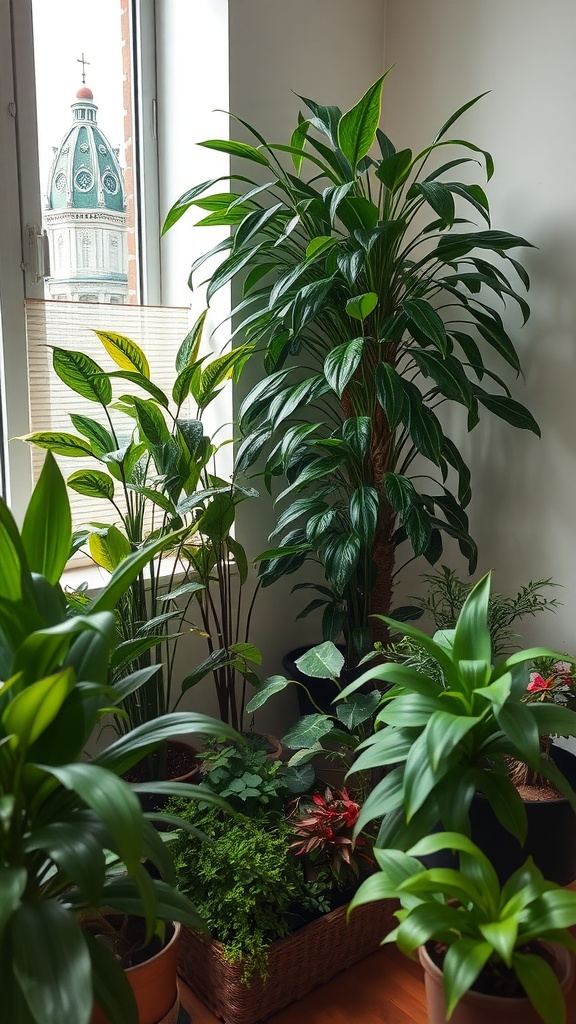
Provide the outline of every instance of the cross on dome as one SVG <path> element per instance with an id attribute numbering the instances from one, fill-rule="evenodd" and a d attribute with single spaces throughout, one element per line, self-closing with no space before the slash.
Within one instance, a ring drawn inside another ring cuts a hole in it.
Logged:
<path id="1" fill-rule="evenodd" d="M 86 77 L 85 66 L 91 64 L 85 58 L 83 51 L 80 59 L 77 59 L 77 62 L 82 64 L 82 84 L 85 85 Z"/>

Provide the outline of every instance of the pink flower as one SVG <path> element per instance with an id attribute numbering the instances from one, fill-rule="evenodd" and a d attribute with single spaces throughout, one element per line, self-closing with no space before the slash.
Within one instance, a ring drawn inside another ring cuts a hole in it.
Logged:
<path id="1" fill-rule="evenodd" d="M 530 681 L 527 687 L 527 691 L 532 693 L 537 692 L 550 690 L 555 676 L 552 675 L 546 679 L 543 678 L 541 674 L 537 672 L 530 673 Z"/>

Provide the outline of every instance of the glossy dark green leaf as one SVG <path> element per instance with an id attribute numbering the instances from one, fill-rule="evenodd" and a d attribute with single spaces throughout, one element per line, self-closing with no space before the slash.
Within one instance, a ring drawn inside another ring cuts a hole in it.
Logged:
<path id="1" fill-rule="evenodd" d="M 86 929 L 85 939 L 91 960 L 94 997 L 95 1002 L 99 1005 L 111 1024 L 138 1024 L 138 1012 L 133 992 L 126 975 L 112 951 L 108 949 Z"/>
<path id="2" fill-rule="evenodd" d="M 383 361 L 376 366 L 374 378 L 377 398 L 385 413 L 390 427 L 394 430 L 404 417 L 406 410 L 406 400 L 400 377 L 396 369 L 387 363 Z"/>
<path id="3" fill-rule="evenodd" d="M 23 523 L 21 537 L 30 570 L 44 576 L 53 584 L 58 583 L 70 554 L 72 531 L 70 507 L 64 480 L 52 454 L 48 451 L 41 474 L 30 499 Z"/>
<path id="4" fill-rule="evenodd" d="M 402 185 L 406 180 L 411 170 L 413 154 L 409 148 L 394 153 L 383 159 L 375 171 L 376 175 L 382 182 L 390 192 L 395 193 Z"/>
<path id="5" fill-rule="evenodd" d="M 444 222 L 448 226 L 452 226 L 454 220 L 455 214 L 454 200 L 449 190 L 445 184 L 435 181 L 423 181 L 415 184 L 414 189 L 422 195 L 426 201 Z"/>
<path id="6" fill-rule="evenodd" d="M 352 109 L 343 114 L 338 125 L 338 144 L 344 156 L 351 163 L 355 172 L 359 163 L 368 152 L 376 136 L 376 131 L 380 118 L 380 111 L 382 91 L 382 84 L 386 75 L 382 75 L 365 93 Z"/>
<path id="7" fill-rule="evenodd" d="M 85 470 L 72 473 L 67 480 L 67 484 L 71 489 L 76 491 L 81 494 L 92 497 L 109 500 L 113 500 L 114 494 L 114 482 L 112 478 L 102 471 L 94 470 Z"/>
<path id="8" fill-rule="evenodd" d="M 66 385 L 86 399 L 107 406 L 112 399 L 112 388 L 107 376 L 99 365 L 83 352 L 67 350 L 55 347 L 53 351 L 53 366 L 56 373 Z"/>
<path id="9" fill-rule="evenodd" d="M 334 722 L 324 714 L 312 714 L 303 716 L 288 731 L 282 738 L 281 742 L 283 747 L 293 750 L 308 748 L 320 740 L 333 729 Z"/>
<path id="10" fill-rule="evenodd" d="M 37 1024 L 60 1024 L 64 1021 L 73 1021 L 77 1024 L 89 1024 L 92 1010 L 92 987 L 90 959 L 80 926 L 71 911 L 58 901 L 46 900 L 35 903 L 22 903 L 12 918 L 11 927 L 11 940 L 13 955 L 13 971 Z"/>
<path id="11" fill-rule="evenodd" d="M 445 325 L 436 310 L 427 302 L 421 299 L 410 299 L 402 302 L 402 308 L 408 317 L 409 321 L 413 322 L 416 326 L 433 344 L 443 355 L 447 355 L 448 344 Z"/>
<path id="12" fill-rule="evenodd" d="M 352 525 L 364 545 L 369 549 L 374 541 L 378 522 L 379 504 L 378 493 L 374 487 L 362 486 L 354 491 L 350 499 L 350 517 Z"/>
<path id="13" fill-rule="evenodd" d="M 86 456 L 94 457 L 94 453 L 87 441 L 80 437 L 61 431 L 41 431 L 26 435 L 22 439 L 41 448 L 46 449 L 54 453 L 68 457 L 75 457 L 86 458 Z"/>
<path id="14" fill-rule="evenodd" d="M 518 428 L 530 430 L 540 438 L 541 432 L 535 419 L 526 407 L 512 399 L 505 396 L 489 394 L 477 385 L 472 385 L 474 393 L 480 403 L 491 412 L 507 422 Z"/>
<path id="15" fill-rule="evenodd" d="M 312 677 L 326 679 L 338 679 L 345 663 L 342 653 L 333 643 L 328 641 L 314 647 L 298 658 L 296 664 L 299 670 L 305 675 Z"/>
<path id="16" fill-rule="evenodd" d="M 104 452 L 109 452 L 115 450 L 117 446 L 112 434 L 101 424 L 92 418 L 77 414 L 70 414 L 70 418 L 74 427 L 81 434 L 93 445 L 97 454 Z"/>
<path id="17" fill-rule="evenodd" d="M 364 339 L 359 337 L 336 347 L 329 352 L 324 363 L 324 373 L 332 389 L 341 397 L 344 390 L 353 376 L 361 360 L 364 344 Z"/>

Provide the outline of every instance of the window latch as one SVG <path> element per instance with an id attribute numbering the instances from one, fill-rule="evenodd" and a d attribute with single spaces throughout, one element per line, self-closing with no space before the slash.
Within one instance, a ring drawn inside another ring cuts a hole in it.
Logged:
<path id="1" fill-rule="evenodd" d="M 47 232 L 36 225 L 27 225 L 28 241 L 28 252 L 27 269 L 32 283 L 37 284 L 41 281 L 50 276 L 51 271 L 50 266 L 50 258 L 49 241 Z"/>

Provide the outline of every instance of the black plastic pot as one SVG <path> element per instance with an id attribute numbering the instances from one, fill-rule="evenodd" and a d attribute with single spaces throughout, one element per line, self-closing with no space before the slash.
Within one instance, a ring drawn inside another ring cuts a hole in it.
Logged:
<path id="1" fill-rule="evenodd" d="M 530 800 L 524 801 L 528 822 L 527 838 L 524 847 L 508 832 L 498 822 L 487 800 L 478 793 L 473 800 L 470 817 L 473 839 L 486 854 L 495 868 L 501 881 L 505 880 L 531 856 L 545 878 L 562 886 L 570 884 L 576 879 L 576 814 L 566 798 L 541 801 Z M 552 747 L 551 754 L 557 766 L 573 787 L 576 788 L 576 756 L 561 747 Z"/>
<path id="2" fill-rule="evenodd" d="M 539 801 L 524 800 L 528 823 L 526 843 L 523 847 L 498 821 L 487 800 L 481 793 L 475 793 L 470 810 L 471 838 L 486 855 L 494 867 L 502 884 L 531 856 L 546 879 L 562 886 L 568 885 L 576 879 L 576 815 L 566 798 Z M 552 746 L 550 755 L 567 780 L 576 790 L 576 756 L 563 748 Z M 442 853 L 421 859 L 427 867 L 455 867 L 458 860 L 450 854 Z M 444 826 L 440 825 L 434 831 L 442 831 Z"/>

